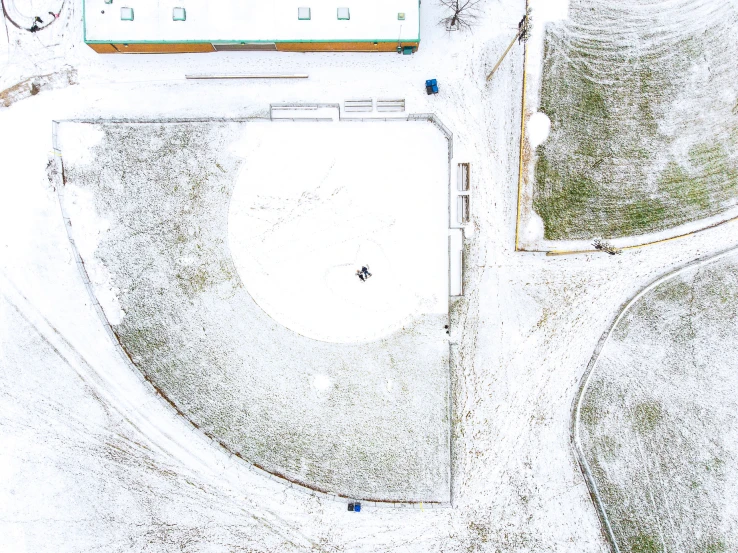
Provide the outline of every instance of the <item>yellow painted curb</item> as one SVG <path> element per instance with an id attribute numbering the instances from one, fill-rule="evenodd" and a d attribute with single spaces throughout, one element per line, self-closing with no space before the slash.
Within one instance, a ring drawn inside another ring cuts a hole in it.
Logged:
<path id="1" fill-rule="evenodd" d="M 624 251 L 627 250 L 632 250 L 663 243 L 695 235 L 700 233 L 725 224 L 738 221 L 738 217 L 732 217 L 734 218 L 724 220 L 691 232 L 686 233 L 650 242 L 622 247 L 617 249 Z M 565 255 L 582 254 L 603 252 L 600 250 L 585 249 L 587 250 L 553 250 L 545 252 L 547 256 L 554 256 Z M 528 251 L 526 250 L 516 250 L 519 251 Z"/>
<path id="2" fill-rule="evenodd" d="M 526 86 L 527 64 L 527 41 L 524 41 L 523 77 L 522 94 L 521 107 L 521 130 L 520 141 L 519 164 L 518 194 L 517 203 L 517 209 L 515 233 L 515 251 L 519 251 L 519 232 L 521 207 L 523 172 L 523 165 L 525 132 Z M 528 7 L 529 0 L 526 0 L 526 15 L 528 12 Z"/>
<path id="3" fill-rule="evenodd" d="M 601 250 L 567 250 L 563 251 L 559 250 L 553 250 L 551 251 L 547 251 L 546 254 L 548 256 L 556 256 L 571 255 L 580 254 L 593 253 L 597 253 Z"/>

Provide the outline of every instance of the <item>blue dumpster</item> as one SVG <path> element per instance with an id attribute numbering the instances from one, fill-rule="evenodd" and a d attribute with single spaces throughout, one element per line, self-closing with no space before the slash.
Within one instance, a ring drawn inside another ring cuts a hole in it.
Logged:
<path id="1" fill-rule="evenodd" d="M 438 86 L 437 81 L 436 79 L 430 79 L 425 81 L 426 91 L 428 95 L 434 94 L 437 94 L 439 90 Z"/>

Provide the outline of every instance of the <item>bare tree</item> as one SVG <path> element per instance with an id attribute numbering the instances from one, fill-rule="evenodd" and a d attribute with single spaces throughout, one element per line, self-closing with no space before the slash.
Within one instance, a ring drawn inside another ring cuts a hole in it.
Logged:
<path id="1" fill-rule="evenodd" d="M 444 25 L 449 30 L 456 30 L 469 29 L 472 27 L 479 15 L 479 5 L 482 0 L 440 0 L 441 5 L 452 11 L 448 16 L 441 19 L 440 24 Z"/>

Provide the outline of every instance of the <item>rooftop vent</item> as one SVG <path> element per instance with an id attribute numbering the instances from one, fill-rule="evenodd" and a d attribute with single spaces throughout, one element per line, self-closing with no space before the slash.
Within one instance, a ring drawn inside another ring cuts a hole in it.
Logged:
<path id="1" fill-rule="evenodd" d="M 134 12 L 133 8 L 127 7 L 122 7 L 121 10 L 121 20 L 126 21 L 133 21 L 134 19 Z"/>
<path id="2" fill-rule="evenodd" d="M 309 7 L 298 7 L 298 20 L 310 20 L 311 18 L 311 11 Z"/>
<path id="3" fill-rule="evenodd" d="M 186 19 L 186 12 L 185 8 L 181 7 L 174 7 L 173 10 L 173 21 L 185 21 Z"/>
<path id="4" fill-rule="evenodd" d="M 350 20 L 350 15 L 349 8 L 345 7 L 341 7 L 343 8 L 337 8 L 337 16 L 338 20 Z"/>

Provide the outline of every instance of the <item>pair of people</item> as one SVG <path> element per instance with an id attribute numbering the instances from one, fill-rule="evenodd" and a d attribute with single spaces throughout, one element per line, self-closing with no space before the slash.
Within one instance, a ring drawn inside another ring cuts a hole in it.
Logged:
<path id="1" fill-rule="evenodd" d="M 362 282 L 364 282 L 373 275 L 369 272 L 369 268 L 367 264 L 356 271 L 356 274 Z"/>
<path id="2" fill-rule="evenodd" d="M 33 33 L 34 33 L 41 29 L 38 25 L 44 23 L 42 19 L 38 16 L 35 16 L 34 19 L 33 23 L 30 29 L 28 30 Z M 48 13 L 56 20 L 59 16 L 61 12 L 60 12 L 56 14 L 53 12 L 49 11 Z"/>

